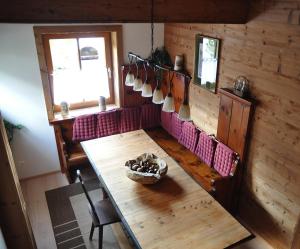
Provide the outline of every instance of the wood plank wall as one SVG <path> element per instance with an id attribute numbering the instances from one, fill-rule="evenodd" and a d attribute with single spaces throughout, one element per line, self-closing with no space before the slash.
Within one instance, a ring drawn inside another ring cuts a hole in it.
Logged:
<path id="1" fill-rule="evenodd" d="M 299 248 L 299 241 L 296 237 L 299 229 L 300 197 L 300 114 L 300 27 L 299 23 L 300 1 L 286 0 L 252 0 L 250 21 L 244 25 L 206 24 L 165 24 L 165 45 L 172 57 L 181 53 L 185 55 L 187 70 L 193 75 L 195 34 L 200 34 L 220 38 L 221 43 L 219 87 L 231 87 L 234 78 L 240 75 L 246 76 L 250 81 L 252 94 L 258 101 L 254 117 L 249 149 L 246 174 L 244 179 L 242 198 L 238 214 L 258 233 L 276 248 Z M 191 115 L 194 121 L 199 127 L 210 133 L 216 133 L 218 116 L 219 97 L 191 83 L 190 92 Z"/>
<path id="2" fill-rule="evenodd" d="M 23 1 L 17 0 L 4 1 L 0 9 L 0 22 L 27 23 L 82 23 L 91 22 L 96 23 L 109 22 L 113 23 L 124 22 L 150 22 L 150 17 L 151 1 L 139 0 L 87 0 L 83 1 L 69 0 L 62 1 L 32 0 Z M 223 0 L 184 0 L 154 0 L 154 22 L 190 22 L 213 23 L 245 23 L 248 16 L 249 4 L 249 0 L 226 0 L 226 4 L 223 4 Z"/>

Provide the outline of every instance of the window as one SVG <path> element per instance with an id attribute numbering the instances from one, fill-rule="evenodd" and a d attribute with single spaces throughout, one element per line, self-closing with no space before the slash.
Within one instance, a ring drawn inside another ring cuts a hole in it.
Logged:
<path id="1" fill-rule="evenodd" d="M 115 104 L 115 90 L 116 82 L 119 78 L 118 74 L 119 70 L 121 49 L 120 43 L 121 39 L 121 26 L 97 26 L 92 25 L 90 26 L 65 26 L 49 27 L 45 26 L 41 27 L 34 27 L 37 49 L 40 65 L 49 121 L 54 118 L 54 113 L 60 111 L 60 102 L 65 101 L 70 105 L 70 109 L 76 109 L 88 107 L 97 106 L 98 102 L 100 96 L 105 96 L 107 104 Z"/>
<path id="2" fill-rule="evenodd" d="M 49 56 L 46 59 L 49 72 L 50 70 L 51 92 L 54 107 L 54 111 L 60 111 L 60 102 L 65 101 L 70 104 L 70 109 L 75 109 L 83 107 L 94 106 L 98 104 L 99 95 L 106 97 L 108 103 L 113 103 L 114 97 L 112 82 L 112 70 L 110 33 L 87 34 L 73 33 L 71 34 L 61 34 L 45 35 L 44 38 L 45 49 L 51 50 L 45 53 Z"/>

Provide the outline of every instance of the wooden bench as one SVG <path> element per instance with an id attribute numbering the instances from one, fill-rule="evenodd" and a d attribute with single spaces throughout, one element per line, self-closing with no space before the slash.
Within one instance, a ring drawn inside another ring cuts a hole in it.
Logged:
<path id="1" fill-rule="evenodd" d="M 163 113 L 161 122 L 164 128 L 160 127 L 153 129 L 145 129 L 148 135 L 162 147 L 169 155 L 175 159 L 188 174 L 208 192 L 214 196 L 225 208 L 229 209 L 233 198 L 235 182 L 234 171 L 228 176 L 223 176 L 217 172 L 214 168 L 201 161 L 197 155 L 178 142 L 179 133 L 181 132 L 180 128 L 175 131 L 166 126 Z M 58 149 L 63 172 L 65 173 L 71 183 L 74 179 L 75 170 L 82 166 L 89 164 L 87 157 L 81 147 L 79 142 L 74 142 L 72 138 L 73 134 L 73 126 L 74 120 L 63 121 L 65 122 L 59 122 L 54 125 Z M 120 116 L 130 114 L 125 118 L 126 122 L 131 122 L 128 117 L 132 116 L 131 109 L 119 109 Z M 137 125 L 133 126 L 130 130 L 124 130 L 121 125 L 122 121 L 122 117 L 120 117 L 120 131 L 124 132 L 141 128 Z M 171 116 L 175 116 L 178 114 L 174 114 Z M 149 124 L 149 122 L 145 122 L 145 124 Z M 128 124 L 123 127 L 128 127 Z M 173 118 L 171 122 L 174 122 Z"/>
<path id="2" fill-rule="evenodd" d="M 86 155 L 81 147 L 80 143 L 76 142 L 75 143 L 72 139 L 74 118 L 63 120 L 51 123 L 54 127 L 56 141 L 59 159 L 62 173 L 64 173 L 68 179 L 69 183 L 73 183 L 75 178 L 76 172 L 78 168 L 90 165 L 88 159 Z"/>
<path id="3" fill-rule="evenodd" d="M 199 184 L 208 192 L 213 196 L 226 208 L 230 208 L 235 180 L 234 175 L 230 175 L 226 177 L 221 176 L 217 171 L 203 162 L 192 152 L 179 143 L 175 138 L 170 135 L 167 131 L 160 127 L 160 128 L 146 130 L 147 134 L 161 147 L 166 151 L 168 155 L 175 159 L 184 170 Z"/>
<path id="4" fill-rule="evenodd" d="M 94 116 L 95 128 L 95 133 L 94 135 L 89 132 L 89 139 L 120 133 L 122 133 L 143 128 L 155 127 L 159 126 L 160 120 L 160 106 L 149 104 L 145 104 L 140 107 L 120 108 L 104 112 L 80 116 L 78 119 L 83 118 L 86 116 Z M 73 130 L 75 122 L 75 118 L 68 118 L 70 119 L 58 120 L 51 123 L 54 127 L 57 147 L 62 172 L 65 173 L 71 184 L 76 176 L 76 170 L 81 167 L 86 165 L 90 165 L 87 157 L 81 147 L 80 142 L 86 140 L 84 135 L 80 134 L 74 137 L 74 133 Z M 89 121 L 85 121 L 80 124 L 81 128 L 86 124 L 89 125 Z M 115 129 L 112 131 L 112 126 Z"/>

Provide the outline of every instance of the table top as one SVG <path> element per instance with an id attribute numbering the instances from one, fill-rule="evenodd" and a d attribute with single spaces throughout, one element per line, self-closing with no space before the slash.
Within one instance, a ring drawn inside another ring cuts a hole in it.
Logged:
<path id="1" fill-rule="evenodd" d="M 100 180 L 107 192 L 118 212 L 122 221 L 130 232 L 138 247 L 145 249 L 151 248 L 156 249 L 162 248 L 166 249 L 187 248 L 219 249 L 226 248 L 252 235 L 198 184 L 142 130 L 130 132 L 82 142 L 81 144 Z M 127 160 L 133 159 L 146 152 L 152 153 L 166 161 L 169 169 L 166 177 L 154 185 L 143 185 L 126 178 L 124 165 Z"/>

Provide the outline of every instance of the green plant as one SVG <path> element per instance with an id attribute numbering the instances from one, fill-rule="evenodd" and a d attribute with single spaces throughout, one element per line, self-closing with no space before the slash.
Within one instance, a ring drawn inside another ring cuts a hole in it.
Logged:
<path id="1" fill-rule="evenodd" d="M 156 48 L 154 52 L 150 55 L 148 59 L 150 59 L 152 63 L 158 64 L 159 65 L 163 65 L 171 67 L 173 67 L 173 65 L 169 54 L 165 47 L 160 47 L 162 48 Z"/>
<path id="2" fill-rule="evenodd" d="M 13 138 L 13 134 L 15 129 L 18 129 L 19 130 L 23 128 L 23 125 L 20 124 L 16 125 L 4 119 L 4 123 L 8 138 L 9 142 L 11 142 Z"/>
<path id="3" fill-rule="evenodd" d="M 151 63 L 163 66 L 167 66 L 168 67 L 173 68 L 174 65 L 173 64 L 169 54 L 165 47 L 160 47 L 162 48 L 156 48 L 155 50 L 148 58 L 151 62 Z M 163 75 L 163 74 L 162 70 L 159 70 L 156 75 L 157 79 L 160 80 L 162 79 Z"/>

